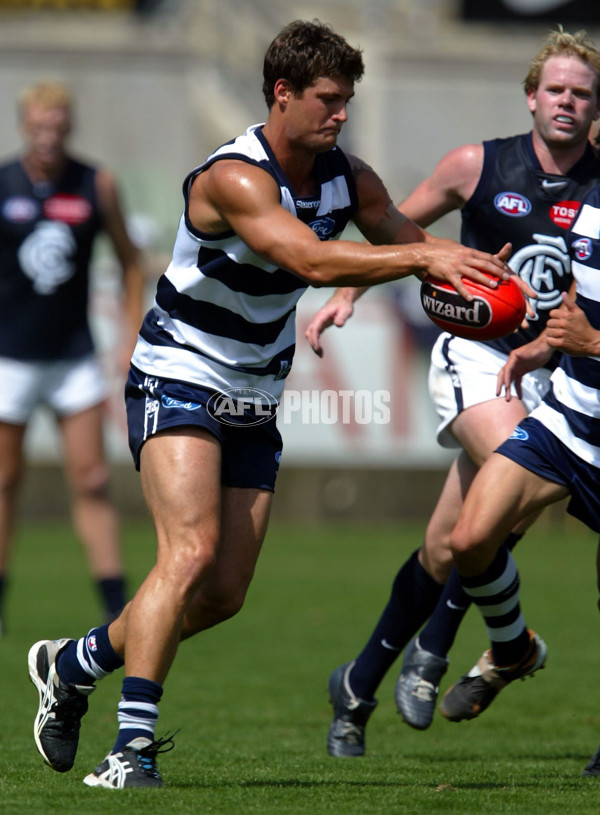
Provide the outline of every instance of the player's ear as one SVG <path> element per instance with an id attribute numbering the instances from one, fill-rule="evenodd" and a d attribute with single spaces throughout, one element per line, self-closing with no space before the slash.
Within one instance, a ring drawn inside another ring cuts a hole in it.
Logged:
<path id="1" fill-rule="evenodd" d="M 276 102 L 281 106 L 285 107 L 293 94 L 293 90 L 288 80 L 281 78 L 275 82 L 274 89 L 274 97 Z"/>

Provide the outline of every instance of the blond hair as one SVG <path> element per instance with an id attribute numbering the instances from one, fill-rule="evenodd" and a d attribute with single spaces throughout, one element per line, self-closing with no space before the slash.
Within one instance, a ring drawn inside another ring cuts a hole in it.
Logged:
<path id="1" fill-rule="evenodd" d="M 71 93 L 67 86 L 59 81 L 51 80 L 41 80 L 30 85 L 24 88 L 19 95 L 18 100 L 18 111 L 22 119 L 26 109 L 31 105 L 37 105 L 43 108 L 47 109 L 59 107 L 63 107 L 70 111 L 72 104 L 72 98 Z"/>
<path id="2" fill-rule="evenodd" d="M 525 93 L 535 92 L 539 86 L 542 70 L 548 59 L 557 56 L 571 56 L 577 58 L 590 67 L 596 77 L 596 93 L 600 85 L 600 52 L 590 38 L 585 30 L 579 30 L 574 35 L 565 31 L 560 23 L 555 31 L 550 32 L 541 48 L 532 61 L 527 76 L 523 82 Z"/>

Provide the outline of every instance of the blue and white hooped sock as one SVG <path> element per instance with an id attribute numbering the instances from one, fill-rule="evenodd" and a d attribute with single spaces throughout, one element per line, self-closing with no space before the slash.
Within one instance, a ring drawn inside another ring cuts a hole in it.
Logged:
<path id="1" fill-rule="evenodd" d="M 86 636 L 69 643 L 59 655 L 57 662 L 57 671 L 61 680 L 67 684 L 80 685 L 91 685 L 115 670 L 123 666 L 123 659 L 116 653 L 111 644 L 108 633 L 108 624 L 90 630 Z"/>
<path id="2" fill-rule="evenodd" d="M 158 704 L 164 690 L 161 685 L 150 680 L 139 677 L 128 676 L 123 679 L 121 700 L 118 707 L 119 732 L 112 753 L 120 752 L 132 741 L 139 738 L 154 740 L 154 732 L 158 717 Z"/>
<path id="3" fill-rule="evenodd" d="M 513 665 L 520 661 L 530 644 L 530 638 L 521 609 L 519 599 L 520 578 L 516 564 L 509 550 L 503 545 L 499 550 L 495 559 L 482 575 L 471 578 L 462 577 L 462 585 L 465 592 L 478 607 L 483 617 L 491 641 L 493 662 L 497 665 L 506 666 Z"/>

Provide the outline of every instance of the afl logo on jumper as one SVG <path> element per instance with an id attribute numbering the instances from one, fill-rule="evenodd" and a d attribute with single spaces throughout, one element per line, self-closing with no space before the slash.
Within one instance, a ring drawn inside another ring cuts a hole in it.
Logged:
<path id="1" fill-rule="evenodd" d="M 579 238 L 571 244 L 574 251 L 575 258 L 580 261 L 584 261 L 590 258 L 592 251 L 592 241 L 588 238 Z"/>
<path id="2" fill-rule="evenodd" d="M 518 193 L 510 192 L 501 192 L 494 198 L 494 205 L 498 211 L 505 215 L 512 217 L 523 217 L 527 215 L 531 212 L 532 206 L 529 200 L 524 196 Z"/>
<path id="3" fill-rule="evenodd" d="M 2 206 L 2 214 L 7 221 L 14 223 L 27 223 L 32 221 L 37 217 L 40 208 L 38 202 L 32 198 L 24 196 L 14 196 L 7 199 Z"/>
<path id="4" fill-rule="evenodd" d="M 90 202 L 81 196 L 68 194 L 60 194 L 48 198 L 44 203 L 43 208 L 44 216 L 48 219 L 54 221 L 61 221 L 72 226 L 84 223 L 89 219 L 92 212 L 92 208 Z"/>

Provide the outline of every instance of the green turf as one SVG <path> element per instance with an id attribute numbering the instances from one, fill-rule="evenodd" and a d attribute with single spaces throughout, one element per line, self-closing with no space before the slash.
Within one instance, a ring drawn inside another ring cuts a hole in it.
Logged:
<path id="1" fill-rule="evenodd" d="M 496 813 L 583 815 L 600 811 L 600 779 L 582 779 L 581 770 L 600 741 L 600 651 L 596 644 L 600 628 L 595 585 L 595 536 L 579 525 L 542 521 L 517 550 L 522 576 L 522 602 L 528 623 L 542 634 L 549 646 L 548 668 L 529 680 L 510 686 L 478 721 L 454 724 L 437 717 L 429 731 L 419 733 L 402 724 L 393 706 L 394 669 L 379 690 L 380 705 L 369 726 L 367 758 L 341 761 L 327 757 L 324 744 L 330 717 L 325 685 L 331 669 L 353 657 L 368 635 L 387 596 L 396 567 L 419 545 L 422 525 L 371 527 L 349 526 L 272 526 L 244 611 L 237 618 L 183 645 L 165 687 L 158 732 L 179 728 L 175 749 L 158 763 L 166 785 L 162 790 L 117 792 L 87 789 L 80 780 L 106 753 L 114 740 L 120 677 L 109 677 L 99 685 L 83 725 L 81 746 L 73 772 L 60 776 L 42 764 L 30 733 L 38 695 L 25 677 L 28 645 L 40 638 L 81 635 L 98 620 L 98 608 L 81 553 L 67 524 L 23 524 L 16 549 L 8 613 L 9 633 L 0 643 L 0 811 L 3 815 L 181 813 L 231 815 L 451 813 L 457 815 Z M 443 688 L 471 665 L 486 643 L 478 612 L 470 611 L 456 644 Z M 153 559 L 153 533 L 144 522 L 130 522 L 124 528 L 128 565 L 135 584 Z"/>

